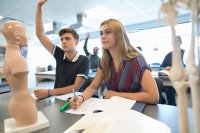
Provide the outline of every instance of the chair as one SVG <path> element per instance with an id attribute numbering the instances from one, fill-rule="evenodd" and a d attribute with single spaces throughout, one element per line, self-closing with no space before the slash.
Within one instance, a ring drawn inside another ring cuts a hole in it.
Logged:
<path id="1" fill-rule="evenodd" d="M 162 80 L 158 78 L 154 78 L 156 82 L 158 88 L 159 96 L 159 102 L 157 103 L 162 104 L 166 104 L 166 100 L 164 96 L 162 95 L 163 89 L 163 81 Z"/>

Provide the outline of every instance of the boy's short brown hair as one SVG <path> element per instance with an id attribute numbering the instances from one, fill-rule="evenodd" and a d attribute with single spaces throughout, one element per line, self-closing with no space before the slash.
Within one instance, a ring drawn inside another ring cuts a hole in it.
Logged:
<path id="1" fill-rule="evenodd" d="M 71 33 L 76 40 L 79 40 L 79 35 L 74 29 L 70 28 L 63 28 L 65 29 L 61 29 L 59 32 L 59 36 L 60 38 L 63 34 L 67 33 Z"/>

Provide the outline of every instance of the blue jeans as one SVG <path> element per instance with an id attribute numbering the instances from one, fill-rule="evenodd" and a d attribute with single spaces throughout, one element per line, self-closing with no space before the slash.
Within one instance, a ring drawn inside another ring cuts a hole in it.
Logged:
<path id="1" fill-rule="evenodd" d="M 170 86 L 164 86 L 164 88 L 163 89 L 166 94 L 167 102 L 168 100 L 168 105 L 171 105 L 176 106 L 175 92 L 174 88 Z"/>

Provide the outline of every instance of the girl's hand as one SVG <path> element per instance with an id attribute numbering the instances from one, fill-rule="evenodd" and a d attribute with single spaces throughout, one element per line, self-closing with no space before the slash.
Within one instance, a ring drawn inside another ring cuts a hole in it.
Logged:
<path id="1" fill-rule="evenodd" d="M 109 91 L 105 91 L 103 94 L 103 98 L 108 99 L 112 97 L 113 96 L 118 96 L 119 94 L 119 92 L 114 91 L 110 90 Z"/>
<path id="2" fill-rule="evenodd" d="M 73 96 L 69 101 L 70 101 L 70 105 L 72 109 L 77 109 L 83 102 L 83 98 L 80 96 L 78 96 L 76 101 Z"/>

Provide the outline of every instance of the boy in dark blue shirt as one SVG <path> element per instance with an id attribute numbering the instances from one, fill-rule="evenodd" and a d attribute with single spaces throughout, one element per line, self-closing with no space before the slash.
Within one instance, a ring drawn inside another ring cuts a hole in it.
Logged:
<path id="1" fill-rule="evenodd" d="M 39 89 L 35 90 L 35 96 L 39 99 L 47 97 L 53 95 L 58 95 L 62 94 L 71 93 L 73 89 L 78 92 L 80 88 L 81 88 L 87 78 L 89 70 L 89 58 L 85 56 L 81 55 L 79 55 L 76 49 L 76 47 L 78 44 L 79 40 L 79 36 L 75 30 L 70 28 L 66 28 L 59 31 L 60 40 L 61 40 L 62 49 L 59 47 L 54 45 L 50 40 L 44 33 L 42 19 L 42 5 L 47 1 L 41 0 L 39 0 L 37 5 L 36 18 L 36 34 L 41 43 L 54 57 L 56 61 L 56 76 L 54 88 L 56 89 Z"/>
<path id="2" fill-rule="evenodd" d="M 168 105 L 172 105 L 176 106 L 175 93 L 175 91 L 173 87 L 171 86 L 164 86 L 164 91 L 165 91 L 168 103 Z M 165 57 L 161 65 L 161 67 L 163 67 L 166 71 L 170 71 L 171 70 L 172 62 L 172 52 L 169 52 Z M 177 38 L 177 44 L 181 45 L 182 43 L 181 37 L 179 36 L 175 37 Z M 182 49 L 181 50 L 181 56 L 183 65 L 184 65 L 183 60 L 183 56 L 185 51 Z"/>

